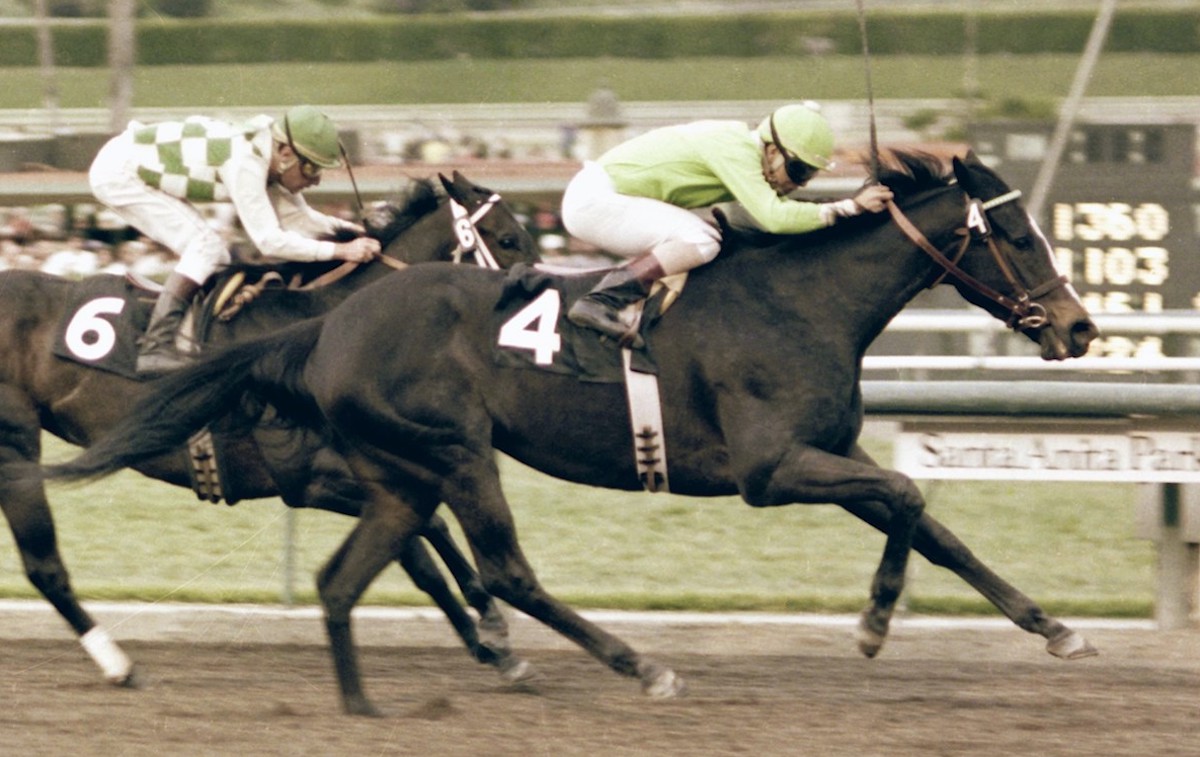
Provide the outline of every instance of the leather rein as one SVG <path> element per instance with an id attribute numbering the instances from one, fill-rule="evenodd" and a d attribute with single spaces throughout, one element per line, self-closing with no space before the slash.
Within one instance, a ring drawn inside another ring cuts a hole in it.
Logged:
<path id="1" fill-rule="evenodd" d="M 454 232 L 458 243 L 451 260 L 458 265 L 466 254 L 473 254 L 477 265 L 482 268 L 499 269 L 499 265 L 488 248 L 477 228 L 477 223 L 501 201 L 499 193 L 494 193 L 471 214 L 456 200 L 450 197 Z M 240 273 L 218 298 L 214 310 L 222 321 L 229 321 L 247 304 L 258 296 L 265 287 L 275 284 L 286 284 L 277 273 L 267 274 L 260 282 L 242 287 L 244 275 Z M 309 291 L 333 284 L 348 275 L 362 264 L 354 261 L 345 261 L 340 265 L 302 285 L 295 284 L 287 288 L 299 291 Z M 375 259 L 394 270 L 406 269 L 410 264 L 381 254 Z"/>
<path id="2" fill-rule="evenodd" d="M 986 214 L 988 210 L 1018 199 L 1021 195 L 1020 190 L 1013 190 L 985 202 L 974 198 L 967 197 L 967 219 L 965 225 L 955 232 L 963 238 L 953 258 L 948 257 L 935 247 L 894 202 L 889 202 L 887 206 L 893 220 L 909 240 L 933 259 L 944 270 L 929 287 L 938 286 L 948 275 L 1007 311 L 1006 325 L 1013 330 L 1038 329 L 1048 324 L 1046 309 L 1035 300 L 1069 283 L 1066 275 L 1060 275 L 1029 290 L 1015 273 L 993 238 Z M 984 240 L 1003 276 L 1016 294 L 1015 299 L 993 289 L 962 269 L 958 264 L 974 240 Z"/>
<path id="3" fill-rule="evenodd" d="M 498 193 L 494 193 L 470 214 L 463 205 L 453 198 L 449 198 L 453 222 L 453 228 L 458 244 L 452 255 L 453 263 L 461 263 L 464 255 L 473 254 L 477 265 L 482 268 L 499 269 L 499 265 L 479 233 L 477 223 L 500 202 L 501 198 Z M 357 268 L 361 264 L 353 261 L 346 261 L 337 267 L 301 286 L 301 290 L 316 289 L 336 282 Z M 376 260 L 398 271 L 406 268 L 409 264 L 381 254 Z"/>

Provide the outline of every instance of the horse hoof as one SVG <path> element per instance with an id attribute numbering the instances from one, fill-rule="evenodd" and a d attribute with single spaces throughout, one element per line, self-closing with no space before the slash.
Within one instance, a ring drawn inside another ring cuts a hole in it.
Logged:
<path id="1" fill-rule="evenodd" d="M 118 687 L 137 690 L 142 688 L 142 680 L 136 668 L 130 668 L 128 672 L 121 676 L 113 676 L 108 678 L 109 683 Z"/>
<path id="2" fill-rule="evenodd" d="M 522 659 L 516 658 L 507 658 L 504 663 L 498 666 L 502 680 L 506 683 L 511 684 L 515 684 L 528 681 L 536 677 L 536 672 L 531 664 Z"/>
<path id="3" fill-rule="evenodd" d="M 383 717 L 383 713 L 379 710 L 368 700 L 364 697 L 348 697 L 343 700 L 344 711 L 347 715 L 365 717 L 379 718 Z"/>
<path id="4" fill-rule="evenodd" d="M 651 664 L 642 675 L 642 689 L 644 694 L 654 699 L 666 699 L 681 696 L 686 692 L 686 686 L 682 678 L 669 668 L 663 667 L 656 664 Z"/>
<path id="5" fill-rule="evenodd" d="M 1095 656 L 1099 654 L 1098 650 L 1093 646 L 1081 635 L 1073 631 L 1069 630 L 1051 640 L 1047 645 L 1047 651 L 1051 654 L 1062 659 L 1072 660 Z"/>
<path id="6" fill-rule="evenodd" d="M 886 624 L 882 632 L 871 629 L 865 613 L 858 624 L 857 639 L 858 647 L 861 653 L 868 658 L 874 658 L 882 648 L 886 638 Z"/>

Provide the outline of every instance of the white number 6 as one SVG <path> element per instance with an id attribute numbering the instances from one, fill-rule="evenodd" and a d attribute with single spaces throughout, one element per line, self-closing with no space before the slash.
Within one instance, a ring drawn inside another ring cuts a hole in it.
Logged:
<path id="1" fill-rule="evenodd" d="M 116 344 L 116 333 L 112 323 L 100 316 L 121 314 L 125 306 L 125 301 L 117 297 L 101 297 L 90 301 L 80 307 L 69 323 L 65 333 L 65 345 L 75 355 L 81 359 L 89 361 L 97 361 L 109 354 Z"/>

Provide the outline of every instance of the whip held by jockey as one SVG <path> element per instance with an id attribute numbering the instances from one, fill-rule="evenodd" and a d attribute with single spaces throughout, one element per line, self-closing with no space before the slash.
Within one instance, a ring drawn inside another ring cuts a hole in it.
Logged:
<path id="1" fill-rule="evenodd" d="M 308 205 L 301 192 L 320 183 L 322 170 L 343 165 L 336 127 L 327 116 L 309 105 L 289 109 L 280 121 L 261 114 L 240 125 L 195 115 L 182 121 L 146 125 L 135 121 L 100 150 L 88 173 L 93 194 L 127 223 L 180 256 L 178 264 L 165 283 L 139 346 L 138 372 L 149 375 L 176 369 L 188 359 L 176 346 L 177 333 L 193 297 L 211 274 L 231 261 L 227 244 L 196 207 L 198 203 L 231 203 L 246 234 L 264 257 L 290 261 L 319 261 L 337 259 L 365 262 L 379 255 L 379 244 L 355 224 L 318 212 Z M 357 237 L 341 244 L 319 239 L 347 229 Z"/>
<path id="2" fill-rule="evenodd" d="M 878 183 L 863 187 L 854 198 L 822 203 L 790 199 L 791 194 L 808 183 L 819 171 L 831 168 L 834 139 L 831 127 L 814 102 L 806 102 L 779 107 L 752 130 L 740 121 L 705 120 L 655 129 L 623 143 L 583 167 L 567 186 L 562 203 L 563 224 L 572 235 L 631 261 L 606 275 L 595 288 L 569 308 L 568 319 L 621 341 L 632 338 L 618 312 L 647 295 L 653 282 L 666 275 L 681 273 L 713 260 L 720 250 L 720 229 L 692 210 L 727 202 L 738 202 L 760 230 L 775 234 L 799 234 L 832 225 L 837 218 L 882 211 L 893 194 Z"/>

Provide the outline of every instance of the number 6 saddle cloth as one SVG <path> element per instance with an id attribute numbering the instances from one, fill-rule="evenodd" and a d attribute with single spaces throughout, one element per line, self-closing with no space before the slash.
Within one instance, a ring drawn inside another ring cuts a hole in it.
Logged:
<path id="1" fill-rule="evenodd" d="M 59 357 L 136 380 L 137 339 L 145 330 L 155 295 L 133 283 L 121 275 L 94 275 L 74 284 L 73 294 L 57 332 L 53 353 Z"/>

